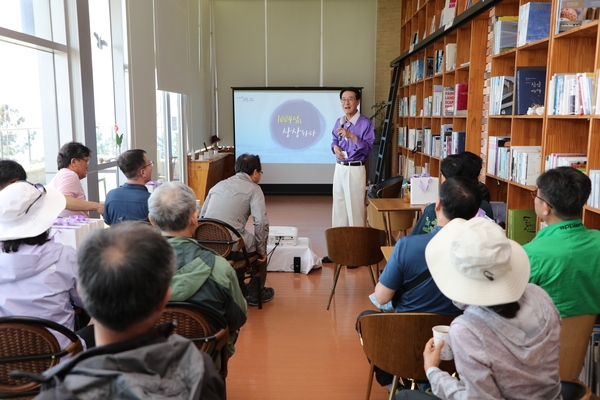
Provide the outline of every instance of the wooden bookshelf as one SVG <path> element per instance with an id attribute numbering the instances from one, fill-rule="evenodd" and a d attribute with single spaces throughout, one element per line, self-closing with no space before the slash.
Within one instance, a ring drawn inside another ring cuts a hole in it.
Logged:
<path id="1" fill-rule="evenodd" d="M 445 0 L 406 0 L 403 4 L 400 50 L 402 54 L 391 63 L 404 67 L 419 59 L 435 58 L 435 50 L 444 50 L 448 43 L 456 43 L 456 68 L 429 77 L 424 73 L 423 79 L 401 83 L 398 92 L 398 105 L 404 97 L 416 96 L 416 115 L 402 115 L 397 109 L 396 126 L 411 129 L 430 127 L 433 133 L 439 133 L 442 124 L 453 124 L 453 131 L 466 131 L 465 149 L 481 156 L 487 164 L 488 140 L 494 136 L 509 136 L 511 146 L 541 146 L 542 173 L 546 156 L 552 153 L 587 153 L 587 171 L 600 168 L 600 115 L 576 115 L 548 115 L 549 82 L 554 74 L 567 73 L 594 73 L 600 69 L 600 22 L 592 22 L 565 32 L 555 33 L 557 11 L 560 0 L 552 0 L 552 7 L 549 37 L 497 55 L 492 55 L 493 33 L 493 17 L 519 15 L 519 7 L 529 0 L 503 0 L 491 2 L 478 2 L 465 10 L 465 0 L 458 0 L 456 15 L 452 24 L 440 28 L 439 24 Z M 515 76 L 518 68 L 546 66 L 545 111 L 542 115 L 488 115 L 490 82 L 492 76 Z M 467 116 L 426 116 L 421 114 L 425 99 L 432 94 L 435 85 L 450 86 L 465 82 L 469 83 Z M 507 209 L 533 209 L 531 193 L 536 186 L 523 184 L 487 173 L 485 162 L 481 177 L 490 191 L 492 201 L 507 202 Z M 438 176 L 441 159 L 410 148 L 399 145 L 396 153 L 422 167 L 428 165 L 431 176 Z M 590 228 L 600 229 L 600 209 L 584 206 L 583 223 Z M 435 17 L 435 31 L 431 33 L 431 21 Z M 413 42 L 417 32 L 418 43 Z M 409 175 L 403 169 L 402 174 Z"/>
<path id="2" fill-rule="evenodd" d="M 542 116 L 509 115 L 505 116 L 488 116 L 487 121 L 488 130 L 483 132 L 483 140 L 493 136 L 510 136 L 511 146 L 541 146 L 542 152 L 541 172 L 544 172 L 544 161 L 546 156 L 552 153 L 582 153 L 588 156 L 587 169 L 600 167 L 600 115 L 549 115 L 550 80 L 554 74 L 563 73 L 595 72 L 600 66 L 600 60 L 597 54 L 598 48 L 598 21 L 565 32 L 555 33 L 558 0 L 553 0 L 549 37 L 498 55 L 491 56 L 489 66 L 491 76 L 507 75 L 514 76 L 518 67 L 546 66 L 545 109 Z M 507 202 L 507 209 L 533 209 L 534 205 L 530 193 L 535 190 L 535 185 L 524 185 L 486 173 L 485 182 L 490 189 L 493 200 Z M 493 16 L 518 15 L 520 6 L 529 1 L 506 0 L 490 11 Z M 600 229 L 600 210 L 586 206 L 583 215 L 583 222 L 589 228 Z M 486 154 L 488 149 L 483 149 Z"/>

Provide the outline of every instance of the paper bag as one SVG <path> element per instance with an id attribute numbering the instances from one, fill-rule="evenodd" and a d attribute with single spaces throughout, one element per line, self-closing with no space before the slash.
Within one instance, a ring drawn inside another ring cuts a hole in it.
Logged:
<path id="1" fill-rule="evenodd" d="M 422 177 L 411 177 L 410 181 L 411 187 L 410 194 L 411 204 L 425 204 L 434 203 L 438 198 L 439 182 L 439 178 L 435 177 Z"/>

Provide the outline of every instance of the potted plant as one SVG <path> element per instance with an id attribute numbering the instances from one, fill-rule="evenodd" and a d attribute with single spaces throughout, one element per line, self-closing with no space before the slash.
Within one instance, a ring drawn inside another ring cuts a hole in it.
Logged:
<path id="1" fill-rule="evenodd" d="M 375 139 L 375 143 L 379 143 L 381 139 L 383 132 L 383 127 L 385 119 L 385 114 L 387 107 L 387 101 L 382 101 L 371 106 L 371 108 L 373 111 L 372 117 L 368 117 L 374 122 Z"/>

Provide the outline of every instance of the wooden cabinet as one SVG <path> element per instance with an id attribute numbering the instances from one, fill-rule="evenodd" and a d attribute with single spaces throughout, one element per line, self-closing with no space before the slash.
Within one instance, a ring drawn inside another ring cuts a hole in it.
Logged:
<path id="1" fill-rule="evenodd" d="M 207 160 L 188 160 L 188 184 L 196 194 L 196 198 L 203 203 L 210 189 L 220 181 L 234 175 L 234 155 L 231 153 L 220 153 Z"/>
<path id="2" fill-rule="evenodd" d="M 595 73 L 594 82 L 597 82 L 600 65 L 600 33 L 599 22 L 595 21 L 564 32 L 555 33 L 556 15 L 560 0 L 552 0 L 552 13 L 549 37 L 496 55 L 492 55 L 494 17 L 519 16 L 519 7 L 529 0 L 507 0 L 479 2 L 465 9 L 465 0 L 457 0 L 457 15 L 450 25 L 438 28 L 445 0 L 408 0 L 403 3 L 402 32 L 400 47 L 402 53 L 392 64 L 398 63 L 403 70 L 423 59 L 424 69 L 422 78 L 401 73 L 402 83 L 398 88 L 396 126 L 398 130 L 397 155 L 418 167 L 427 167 L 430 175 L 439 176 L 441 157 L 428 154 L 426 149 L 399 140 L 412 129 L 430 129 L 432 133 L 440 133 L 444 125 L 452 124 L 452 131 L 466 131 L 465 150 L 481 155 L 485 162 L 481 177 L 490 191 L 492 201 L 504 201 L 509 209 L 533 209 L 532 193 L 535 189 L 534 182 L 525 184 L 487 172 L 488 145 L 491 138 L 506 136 L 512 146 L 538 146 L 542 149 L 540 171 L 544 171 L 545 157 L 553 153 L 581 153 L 587 155 L 587 173 L 592 169 L 600 169 L 600 115 L 595 115 L 593 109 L 589 115 L 550 115 L 548 103 L 551 78 L 556 74 Z M 530 67 L 545 67 L 545 111 L 540 115 L 489 115 L 490 77 L 501 76 L 515 77 L 518 70 Z M 446 115 L 427 115 L 426 104 L 438 87 L 454 87 L 459 83 L 468 83 L 468 106 L 466 116 Z M 427 75 L 427 59 L 433 58 L 435 69 L 436 54 L 456 43 L 456 62 L 453 70 L 446 69 L 431 76 Z M 584 206 L 583 223 L 590 228 L 600 229 L 600 209 Z M 405 165 L 396 165 L 396 171 L 406 176 L 410 174 Z M 594 88 L 592 98 L 597 96 Z"/>

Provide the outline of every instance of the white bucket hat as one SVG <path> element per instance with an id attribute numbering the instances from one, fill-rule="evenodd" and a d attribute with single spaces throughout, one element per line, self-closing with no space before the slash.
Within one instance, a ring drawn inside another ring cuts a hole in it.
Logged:
<path id="1" fill-rule="evenodd" d="M 451 300 L 468 305 L 489 306 L 516 302 L 523 294 L 530 275 L 530 263 L 525 250 L 516 242 L 507 238 L 504 231 L 492 221 L 485 218 L 474 218 L 467 220 L 458 218 L 451 221 L 440 230 L 427 245 L 425 253 L 427 263 L 433 279 L 443 294 Z"/>
<path id="2" fill-rule="evenodd" d="M 0 192 L 0 241 L 36 237 L 50 228 L 60 212 L 64 210 L 66 203 L 65 197 L 57 190 L 51 187 L 45 188 L 40 184 L 34 184 L 25 181 L 21 181 L 9 185 Z"/>

